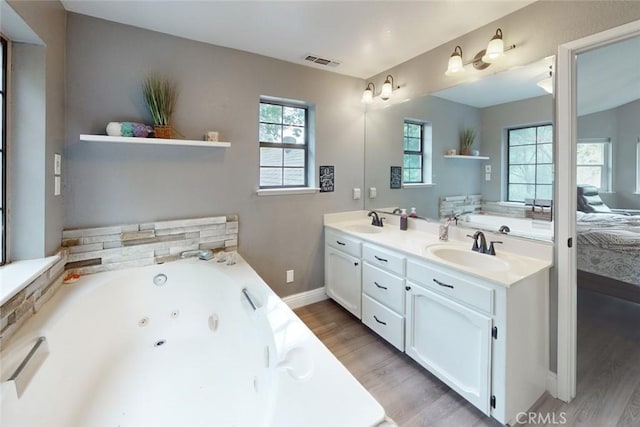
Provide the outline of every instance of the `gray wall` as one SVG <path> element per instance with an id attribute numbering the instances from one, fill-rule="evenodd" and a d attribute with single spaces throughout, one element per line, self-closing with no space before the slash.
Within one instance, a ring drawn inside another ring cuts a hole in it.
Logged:
<path id="1" fill-rule="evenodd" d="M 481 160 L 451 159 L 443 157 L 447 149 L 460 149 L 459 134 L 465 128 L 480 129 L 480 116 L 477 108 L 430 96 L 425 96 L 387 108 L 375 109 L 366 112 L 365 177 L 365 205 L 367 209 L 397 206 L 404 208 L 416 207 L 419 216 L 439 219 L 439 196 L 478 194 L 480 190 Z M 403 166 L 403 123 L 405 119 L 413 119 L 430 122 L 432 126 L 432 156 L 426 161 L 432 161 L 432 187 L 416 188 L 390 189 L 390 166 Z M 484 156 L 484 144 L 478 135 L 472 149 L 478 149 Z M 378 196 L 374 199 L 369 199 L 368 194 L 369 187 L 376 187 Z"/>
<path id="2" fill-rule="evenodd" d="M 65 195 L 67 202 L 67 227 L 81 227 L 237 213 L 240 219 L 239 249 L 241 253 L 281 297 L 323 286 L 323 256 L 322 215 L 327 212 L 363 209 L 363 202 L 351 200 L 352 187 L 362 187 L 364 126 L 363 109 L 360 99 L 364 81 L 239 51 L 210 45 L 75 14 L 68 14 L 68 87 L 67 130 Z M 316 174 L 318 165 L 336 165 L 336 192 L 305 195 L 257 196 L 258 174 L 258 107 L 260 94 L 312 102 L 316 108 Z M 106 122 L 129 120 L 152 122 L 143 103 L 140 86 L 146 74 L 151 71 L 162 73 L 178 82 L 181 90 L 173 124 L 185 138 L 200 139 L 206 130 L 219 130 L 222 139 L 233 144 L 227 149 L 123 145 L 103 143 L 79 143 L 80 133 L 104 134 Z M 295 283 L 285 285 L 285 272 L 289 269 L 295 269 Z"/>
<path id="3" fill-rule="evenodd" d="M 483 155 L 489 156 L 491 160 L 484 163 L 492 165 L 492 174 L 491 181 L 486 181 L 482 177 L 482 193 L 485 200 L 494 201 L 503 201 L 505 196 L 507 177 L 507 160 L 505 147 L 503 143 L 506 139 L 505 129 L 514 127 L 547 123 L 551 123 L 553 118 L 553 95 L 545 95 L 539 97 L 498 105 L 481 109 L 480 114 L 482 126 L 481 135 L 483 143 Z"/>
<path id="4" fill-rule="evenodd" d="M 11 260 L 43 257 L 55 253 L 59 247 L 64 220 L 64 204 L 62 196 L 54 196 L 53 169 L 53 154 L 62 152 L 65 120 L 65 60 L 66 12 L 59 1 L 22 1 L 8 0 L 9 4 L 43 42 L 46 47 L 15 44 L 13 55 L 14 64 L 12 101 L 16 110 L 13 115 L 11 127 L 12 137 L 8 147 L 10 192 L 9 219 L 10 228 L 9 255 Z"/>
<path id="5" fill-rule="evenodd" d="M 637 143 L 640 136 L 640 99 L 616 108 L 579 117 L 577 122 L 578 130 L 578 138 L 610 138 L 612 143 L 613 167 L 613 193 L 601 193 L 601 197 L 609 207 L 624 209 L 640 209 L 640 195 L 636 194 Z"/>

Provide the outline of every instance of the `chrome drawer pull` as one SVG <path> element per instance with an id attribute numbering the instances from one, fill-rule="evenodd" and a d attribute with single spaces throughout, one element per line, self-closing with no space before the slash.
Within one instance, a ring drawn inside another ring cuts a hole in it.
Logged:
<path id="1" fill-rule="evenodd" d="M 387 323 L 380 320 L 374 315 L 375 316 L 373 316 L 376 321 L 381 324 L 386 326 L 387 324 Z"/>
<path id="2" fill-rule="evenodd" d="M 387 290 L 388 288 L 378 284 L 378 283 L 374 281 L 374 283 L 378 288 L 382 289 Z"/>
<path id="3" fill-rule="evenodd" d="M 441 282 L 434 278 L 433 277 L 433 281 L 440 286 L 449 288 L 454 289 L 454 286 L 446 284 L 446 283 Z"/>
<path id="4" fill-rule="evenodd" d="M 377 257 L 379 256 L 374 256 L 376 260 L 383 262 L 388 262 L 388 260 L 383 258 Z"/>
<path id="5" fill-rule="evenodd" d="M 336 243 L 342 246 L 344 246 L 347 244 L 345 243 L 344 243 L 338 240 L 336 240 Z"/>

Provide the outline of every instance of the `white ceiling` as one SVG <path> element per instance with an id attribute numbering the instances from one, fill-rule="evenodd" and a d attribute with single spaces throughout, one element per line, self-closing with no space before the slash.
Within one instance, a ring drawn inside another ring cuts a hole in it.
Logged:
<path id="1" fill-rule="evenodd" d="M 366 79 L 513 12 L 533 2 L 535 0 L 494 0 L 368 1 L 204 1 L 182 0 L 163 1 L 153 0 L 110 1 L 90 0 L 62 0 L 64 7 L 69 11 L 221 46 L 237 49 L 361 78 Z M 312 54 L 342 63 L 337 68 L 326 67 L 304 61 L 305 54 Z M 494 33 L 487 33 L 487 42 Z"/>

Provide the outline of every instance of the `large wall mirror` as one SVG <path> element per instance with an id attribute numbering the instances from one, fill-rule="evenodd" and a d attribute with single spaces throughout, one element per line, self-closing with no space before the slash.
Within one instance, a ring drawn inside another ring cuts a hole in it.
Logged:
<path id="1" fill-rule="evenodd" d="M 386 107 L 374 104 L 366 113 L 365 130 L 365 208 L 387 211 L 395 208 L 416 209 L 418 216 L 430 220 L 440 221 L 452 215 L 460 216 L 459 225 L 496 231 L 503 224 L 509 225 L 514 235 L 546 240 L 553 239 L 552 209 L 553 185 L 553 99 L 550 73 L 556 58 L 549 57 L 528 65 L 495 74 L 470 82 Z M 469 155 L 461 155 L 461 137 L 466 132 L 475 136 Z M 402 168 L 401 183 L 391 177 L 398 172 L 397 166 Z"/>

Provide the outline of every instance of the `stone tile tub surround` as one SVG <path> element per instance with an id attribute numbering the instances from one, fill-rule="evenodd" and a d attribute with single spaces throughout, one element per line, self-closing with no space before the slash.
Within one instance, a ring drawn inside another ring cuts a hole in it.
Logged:
<path id="1" fill-rule="evenodd" d="M 177 260 L 183 251 L 199 249 L 211 249 L 215 251 L 228 251 L 237 250 L 238 242 L 238 214 L 199 218 L 151 222 L 95 228 L 73 229 L 63 231 L 62 246 L 69 250 L 66 269 L 79 274 L 87 274 L 133 267 L 137 267 Z"/>
<path id="2" fill-rule="evenodd" d="M 61 285 L 63 280 L 64 266 L 65 268 L 67 250 L 61 250 L 58 254 L 59 259 L 54 263 L 38 275 L 25 287 L 18 291 L 0 306 L 0 350 L 10 337 L 50 299 Z"/>

